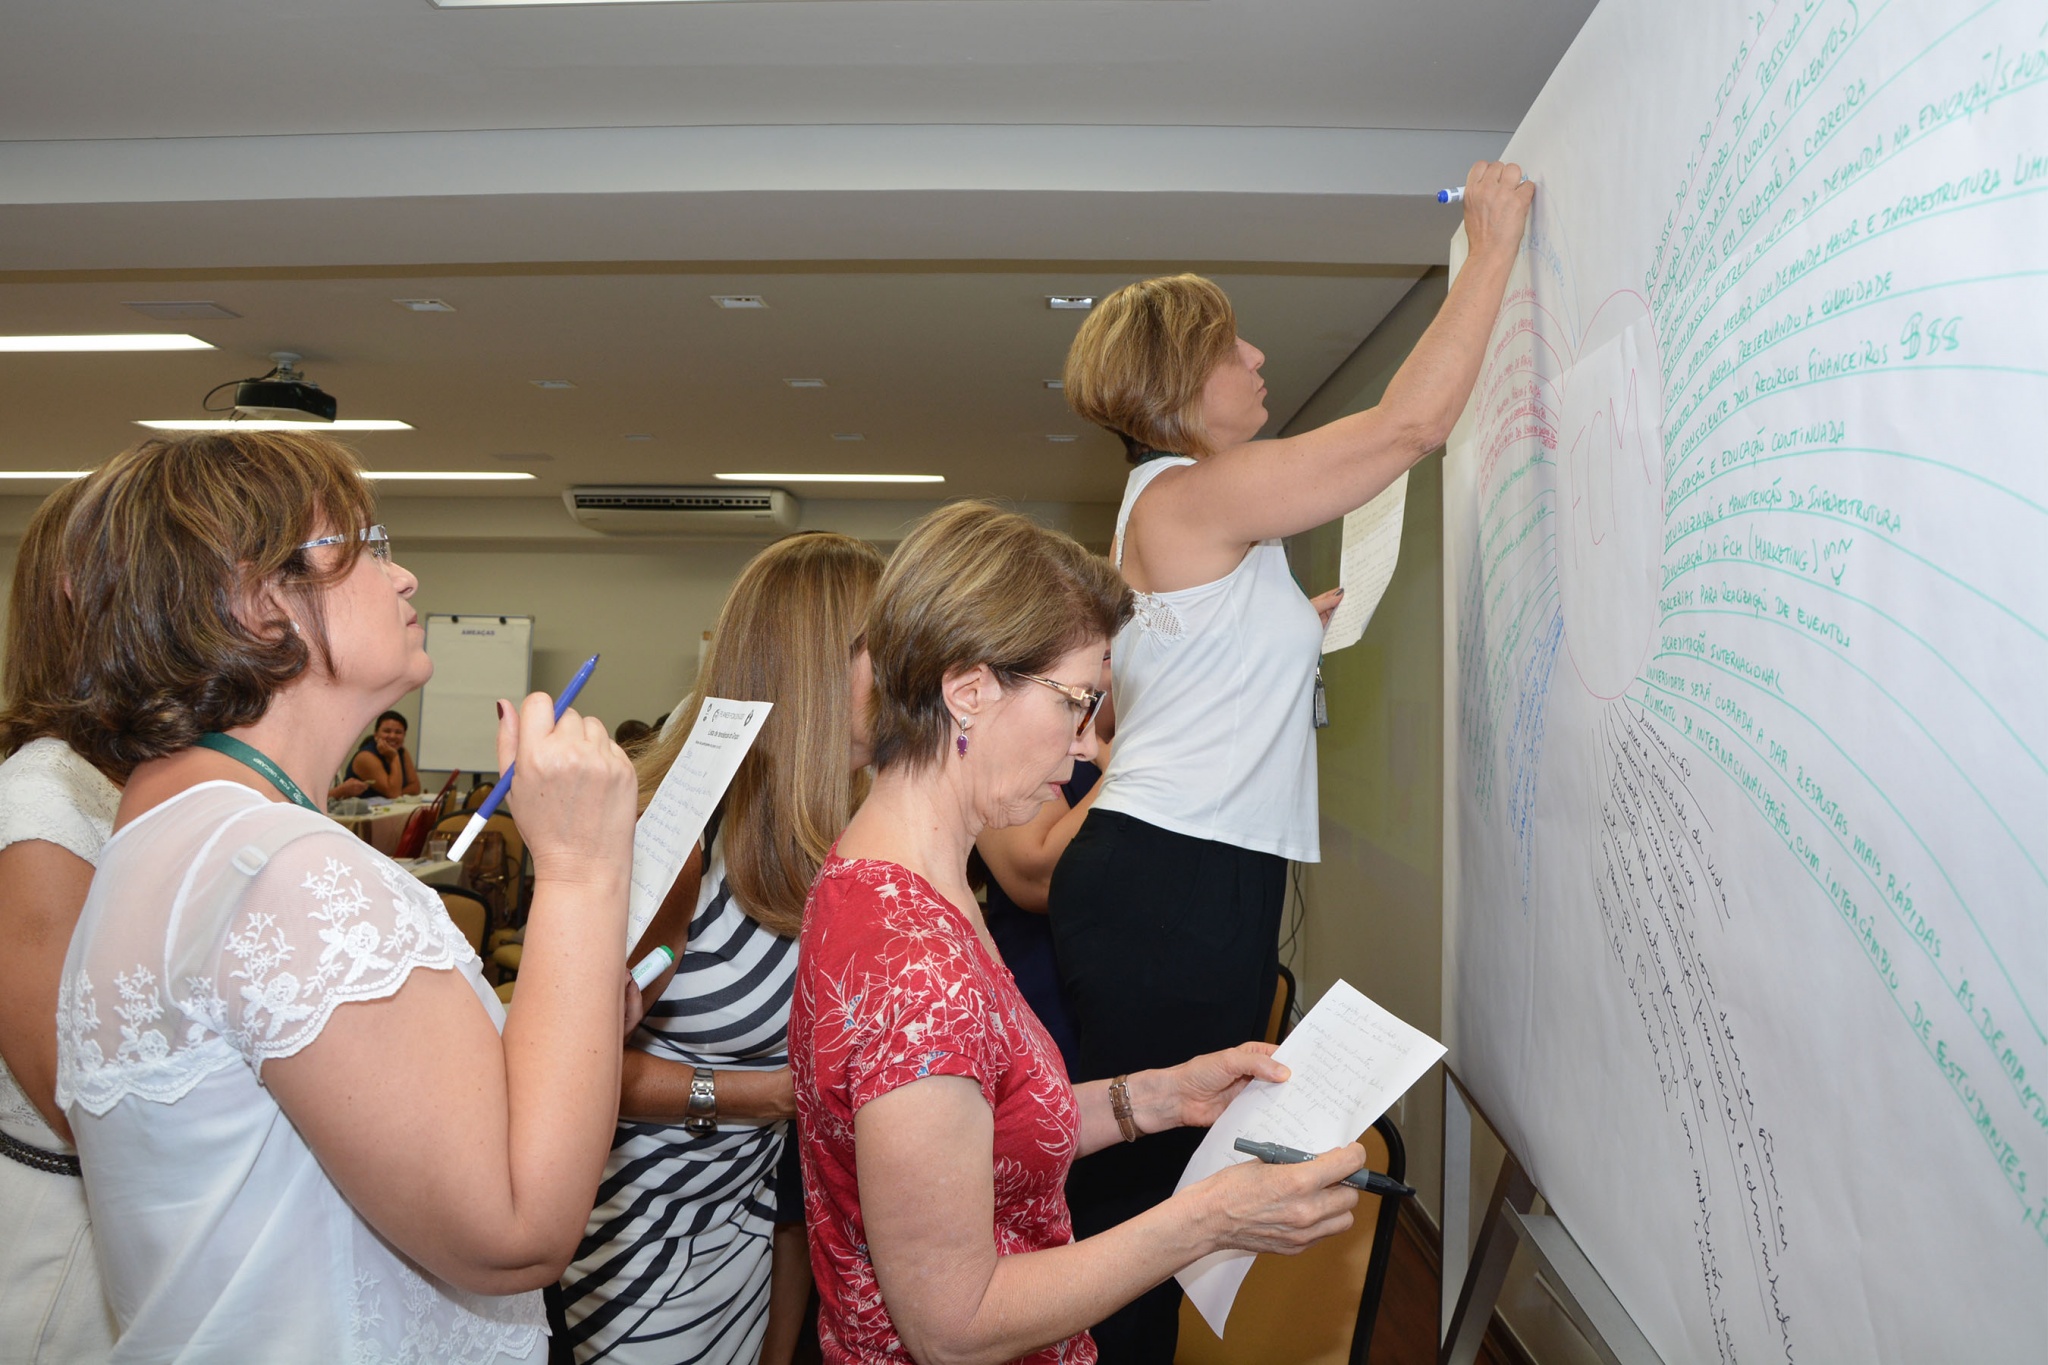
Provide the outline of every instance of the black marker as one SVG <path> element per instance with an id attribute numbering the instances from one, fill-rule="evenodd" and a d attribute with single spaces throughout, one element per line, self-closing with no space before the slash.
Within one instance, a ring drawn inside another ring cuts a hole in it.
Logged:
<path id="1" fill-rule="evenodd" d="M 1234 1144 L 1235 1150 L 1255 1157 L 1268 1164 L 1298 1164 L 1316 1160 L 1314 1154 L 1278 1144 L 1260 1142 L 1247 1138 L 1238 1138 Z M 1413 1196 L 1414 1189 L 1379 1172 L 1361 1170 L 1345 1178 L 1341 1183 L 1366 1192 L 1384 1196 Z"/>

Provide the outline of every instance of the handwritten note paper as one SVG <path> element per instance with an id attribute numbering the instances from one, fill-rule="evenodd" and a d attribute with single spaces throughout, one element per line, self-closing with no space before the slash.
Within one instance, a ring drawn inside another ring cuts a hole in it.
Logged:
<path id="1" fill-rule="evenodd" d="M 701 706 L 690 734 L 636 827 L 627 931 L 628 951 L 637 942 L 667 894 L 772 707 L 772 702 L 734 701 L 708 696 Z"/>
<path id="2" fill-rule="evenodd" d="M 1293 1073 L 1283 1085 L 1253 1081 L 1224 1112 L 1195 1153 L 1176 1188 L 1185 1188 L 1236 1163 L 1255 1160 L 1232 1149 L 1239 1136 L 1319 1153 L 1354 1141 L 1446 1052 L 1444 1046 L 1383 1009 L 1339 979 L 1282 1044 L 1275 1056 Z M 1214 1332 L 1221 1337 L 1234 1298 L 1255 1257 L 1250 1252 L 1218 1251 L 1181 1271 L 1176 1277 Z"/>
<path id="3" fill-rule="evenodd" d="M 1347 514 L 1344 518 L 1339 582 L 1346 592 L 1327 626 L 1321 650 L 1325 654 L 1357 643 L 1383 596 L 1396 566 L 1403 527 L 1407 473 L 1403 473 L 1392 485 L 1366 505 Z"/>

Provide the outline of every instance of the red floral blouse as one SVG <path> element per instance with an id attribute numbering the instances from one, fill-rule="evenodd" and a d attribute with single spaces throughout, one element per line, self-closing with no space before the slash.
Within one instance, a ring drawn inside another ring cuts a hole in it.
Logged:
<path id="1" fill-rule="evenodd" d="M 960 1076 L 976 1080 L 994 1115 L 994 1241 L 999 1256 L 1067 1245 L 1073 1234 L 1062 1187 L 1079 1142 L 1080 1114 L 1058 1050 L 1024 1000 L 1008 970 L 987 952 L 968 919 L 922 878 L 895 863 L 835 857 L 823 866 L 807 903 L 789 1032 L 812 1263 L 822 1304 L 819 1326 L 824 1358 L 833 1365 L 894 1365 L 911 1360 L 888 1315 L 868 1253 L 855 1167 L 854 1115 L 867 1102 L 924 1076 Z M 1022 1359 L 1035 1365 L 1092 1365 L 1098 1353 L 1084 1332 Z"/>

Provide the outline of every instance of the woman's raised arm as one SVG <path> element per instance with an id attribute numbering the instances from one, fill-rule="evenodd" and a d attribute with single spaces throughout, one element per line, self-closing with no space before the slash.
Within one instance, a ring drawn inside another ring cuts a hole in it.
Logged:
<path id="1" fill-rule="evenodd" d="M 1469 255 L 1442 308 L 1390 382 L 1379 405 L 1293 437 L 1239 444 L 1203 459 L 1198 465 L 1162 474 L 1134 514 L 1132 535 L 1144 541 L 1146 561 L 1155 577 L 1178 578 L 1167 566 L 1182 545 L 1231 551 L 1232 566 L 1244 545 L 1311 530 L 1368 502 L 1426 454 L 1442 445 L 1472 392 L 1536 191 L 1513 164 L 1478 163 L 1468 176 L 1464 203 Z M 1203 580 L 1155 583 L 1152 590 L 1170 590 Z"/>

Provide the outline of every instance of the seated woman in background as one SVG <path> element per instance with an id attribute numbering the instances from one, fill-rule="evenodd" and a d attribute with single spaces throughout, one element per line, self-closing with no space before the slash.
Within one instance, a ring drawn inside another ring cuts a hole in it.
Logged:
<path id="1" fill-rule="evenodd" d="M 687 868 L 630 956 L 634 962 L 665 943 L 680 961 L 649 990 L 657 998 L 626 1047 L 617 1135 L 583 1245 L 560 1286 L 566 1338 L 579 1360 L 778 1364 L 791 1358 L 808 1298 L 801 1189 L 789 1127 L 795 1111 L 788 1062 L 789 1010 L 805 896 L 834 839 L 865 790 L 866 738 L 852 695 L 865 690 L 865 662 L 856 642 L 884 562 L 874 547 L 844 535 L 806 532 L 772 544 L 742 570 L 721 612 L 698 690 L 683 707 L 694 718 L 705 696 L 774 703 L 707 830 L 702 876 Z M 689 734 L 683 724 L 638 757 L 642 807 L 651 800 Z"/>
<path id="2" fill-rule="evenodd" d="M 1356 1144 L 1299 1166 L 1234 1165 L 1126 1225 L 1074 1244 L 1061 1186 L 1073 1156 L 1146 1131 L 1211 1122 L 1251 1077 L 1282 1081 L 1287 1071 L 1256 1043 L 1076 1089 L 990 941 L 967 882 L 967 854 L 983 828 L 1030 821 L 1079 759 L 1098 752 L 1092 729 L 1102 652 L 1131 609 L 1131 595 L 1109 566 L 1067 538 L 983 503 L 957 503 L 925 517 L 901 544 L 883 577 L 868 623 L 874 787 L 819 874 L 806 907 L 790 1042 L 825 1361 L 1094 1361 L 1087 1326 L 1199 1257 L 1223 1247 L 1290 1252 L 1349 1226 L 1356 1193 L 1335 1184 L 1364 1163 Z"/>
<path id="3" fill-rule="evenodd" d="M 70 1130 L 55 1102 L 57 1039 L 54 1023 L 63 958 L 120 800 L 119 769 L 105 774 L 51 734 L 51 711 L 65 702 L 70 678 L 66 656 L 76 630 L 60 554 L 64 526 L 86 481 L 74 480 L 51 495 L 32 517 L 20 543 L 10 598 L 5 667 L 6 710 L 0 713 L 0 751 L 10 755 L 0 766 L 0 937 L 10 946 L 0 957 L 0 1272 L 0 1361 L 105 1361 L 115 1338 L 89 1239 L 87 1204 Z"/>
<path id="4" fill-rule="evenodd" d="M 378 717 L 371 733 L 363 739 L 351 763 L 352 776 L 364 782 L 371 791 L 389 798 L 420 794 L 422 787 L 413 759 L 403 745 L 409 728 L 406 718 L 396 711 L 385 711 Z"/>
<path id="5" fill-rule="evenodd" d="M 507 1021 L 465 940 L 427 887 L 324 817 L 311 799 L 374 715 L 431 675 L 408 572 L 396 564 L 354 457 L 319 436 L 235 432 L 147 442 L 109 462 L 81 497 L 65 537 L 78 625 L 75 666 L 51 727 L 86 758 L 131 774 L 64 964 L 58 999 L 57 1099 L 74 1131 L 93 1211 L 93 1239 L 124 1360 L 541 1360 L 547 1348 L 539 1293 L 567 1264 L 594 1196 L 616 1111 L 634 774 L 600 722 L 567 710 L 557 723 L 545 694 L 500 704 L 499 763 L 519 762 L 512 800 L 537 872 L 516 1013 Z"/>

